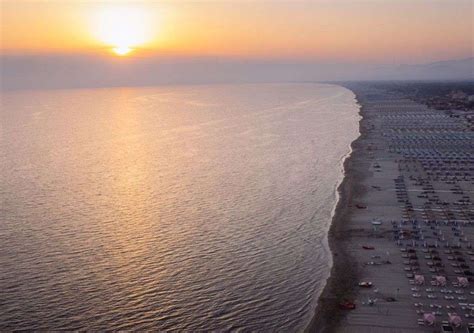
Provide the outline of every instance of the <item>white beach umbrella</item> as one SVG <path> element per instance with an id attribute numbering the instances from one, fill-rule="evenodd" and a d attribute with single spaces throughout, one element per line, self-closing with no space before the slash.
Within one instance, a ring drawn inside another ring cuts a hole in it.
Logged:
<path id="1" fill-rule="evenodd" d="M 457 277 L 458 282 L 461 287 L 468 287 L 469 285 L 468 279 L 465 277 Z"/>
<path id="2" fill-rule="evenodd" d="M 436 279 L 436 284 L 439 286 L 445 286 L 446 284 L 446 278 L 443 276 L 436 276 L 435 281 Z"/>
<path id="3" fill-rule="evenodd" d="M 423 319 L 426 324 L 430 326 L 434 324 L 436 319 L 435 315 L 432 313 L 426 313 L 423 315 Z"/>
<path id="4" fill-rule="evenodd" d="M 415 282 L 417 285 L 421 285 L 424 284 L 425 280 L 424 276 L 422 275 L 415 275 L 414 278 Z"/>
<path id="5" fill-rule="evenodd" d="M 454 326 L 457 327 L 459 327 L 461 325 L 462 321 L 461 317 L 456 314 L 453 314 L 449 313 L 448 315 L 449 319 L 449 323 Z"/>

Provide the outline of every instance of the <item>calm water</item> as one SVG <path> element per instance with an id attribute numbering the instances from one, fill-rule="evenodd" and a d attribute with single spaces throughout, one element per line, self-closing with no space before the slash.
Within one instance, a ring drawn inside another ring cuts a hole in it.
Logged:
<path id="1" fill-rule="evenodd" d="M 331 262 L 326 243 L 326 233 L 336 198 L 335 189 L 342 176 L 341 162 L 358 134 L 358 111 L 352 92 L 337 86 L 306 84 L 261 84 L 124 89 L 108 89 L 3 93 L 1 114 L 0 167 L 0 329 L 85 329 L 236 330 L 295 331 L 303 329 L 312 316 L 319 292 L 324 285 Z"/>

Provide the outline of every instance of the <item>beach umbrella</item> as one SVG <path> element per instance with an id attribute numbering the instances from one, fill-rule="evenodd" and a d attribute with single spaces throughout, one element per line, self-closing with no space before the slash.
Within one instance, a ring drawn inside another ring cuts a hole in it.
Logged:
<path id="1" fill-rule="evenodd" d="M 446 278 L 443 276 L 437 276 L 435 277 L 436 283 L 439 286 L 445 286 L 446 284 Z"/>
<path id="2" fill-rule="evenodd" d="M 426 324 L 430 326 L 434 324 L 436 319 L 435 315 L 432 313 L 426 313 L 423 315 L 423 319 L 425 323 Z"/>
<path id="3" fill-rule="evenodd" d="M 451 314 L 449 313 L 448 315 L 449 319 L 449 323 L 454 326 L 457 327 L 459 327 L 461 325 L 462 321 L 461 317 L 454 313 L 455 314 Z"/>
<path id="4" fill-rule="evenodd" d="M 467 278 L 465 277 L 457 277 L 458 284 L 462 287 L 468 287 L 469 283 Z"/>
<path id="5" fill-rule="evenodd" d="M 425 281 L 425 279 L 423 275 L 415 275 L 414 278 L 416 284 L 419 285 L 423 285 Z"/>

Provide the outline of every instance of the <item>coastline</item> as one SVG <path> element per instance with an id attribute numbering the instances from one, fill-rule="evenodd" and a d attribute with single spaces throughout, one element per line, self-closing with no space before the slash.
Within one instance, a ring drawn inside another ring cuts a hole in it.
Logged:
<path id="1" fill-rule="evenodd" d="M 469 263 L 474 261 L 472 245 L 474 213 L 472 209 L 473 195 L 472 186 L 474 179 L 472 172 L 473 155 L 471 110 L 437 110 L 411 99 L 407 95 L 378 85 L 359 83 L 342 84 L 353 92 L 360 106 L 359 136 L 352 144 L 352 153 L 344 164 L 344 179 L 338 189 L 339 197 L 328 235 L 328 242 L 333 258 L 333 264 L 313 317 L 305 332 L 380 333 L 401 332 L 432 332 L 449 326 L 452 332 L 465 332 L 465 327 L 474 327 L 472 308 L 474 292 L 468 285 L 474 280 Z M 349 301 L 350 309 L 340 309 L 342 301 Z"/>
<path id="2" fill-rule="evenodd" d="M 319 297 L 313 317 L 304 332 L 333 332 L 344 316 L 344 312 L 339 309 L 338 304 L 343 298 L 354 298 L 357 291 L 354 287 L 359 275 L 356 261 L 352 259 L 349 248 L 351 237 L 349 221 L 354 210 L 353 203 L 354 197 L 360 196 L 364 191 L 363 181 L 367 176 L 369 172 L 367 163 L 363 163 L 368 157 L 363 151 L 363 146 L 369 130 L 366 124 L 367 120 L 364 116 L 364 107 L 355 91 L 343 86 L 354 93 L 359 109 L 359 135 L 351 144 L 351 151 L 344 161 L 343 166 L 343 179 L 336 190 L 338 198 L 328 233 L 328 242 L 333 264 L 331 268 L 329 277 L 323 290 Z"/>

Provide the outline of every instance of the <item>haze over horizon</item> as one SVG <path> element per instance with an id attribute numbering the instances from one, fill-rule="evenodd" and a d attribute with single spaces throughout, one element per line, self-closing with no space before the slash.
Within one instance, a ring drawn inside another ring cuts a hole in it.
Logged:
<path id="1" fill-rule="evenodd" d="M 117 86 L 196 83 L 363 80 L 404 79 L 444 80 L 473 79 L 473 2 L 464 0 L 453 1 L 427 0 L 403 1 L 386 0 L 368 1 L 354 0 L 281 2 L 277 1 L 211 1 L 191 2 L 169 1 L 124 1 L 88 2 L 77 0 L 67 2 L 19 1 L 2 1 L 2 24 L 1 65 L 3 89 Z"/>

